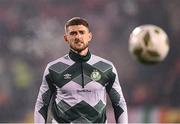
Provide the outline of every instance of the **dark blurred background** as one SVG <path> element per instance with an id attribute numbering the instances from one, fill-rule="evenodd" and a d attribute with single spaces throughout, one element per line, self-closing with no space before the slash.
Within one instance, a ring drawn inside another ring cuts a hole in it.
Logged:
<path id="1" fill-rule="evenodd" d="M 90 50 L 97 55 L 108 59 L 113 62 L 116 67 L 119 74 L 120 81 L 127 103 L 129 115 L 129 122 L 139 123 L 152 122 L 156 123 L 171 122 L 180 122 L 180 52 L 179 48 L 180 44 L 180 0 L 92 0 L 0 0 L 0 122 L 20 122 L 24 123 L 33 122 L 33 111 L 39 88 L 41 83 L 43 72 L 47 63 L 60 57 L 68 52 L 68 45 L 63 41 L 64 24 L 70 17 L 79 16 L 86 18 L 89 22 L 93 35 L 93 39 L 90 45 Z M 128 52 L 128 43 L 129 35 L 134 28 L 143 24 L 154 24 L 164 29 L 169 36 L 170 42 L 170 51 L 167 57 L 163 62 L 156 65 L 143 65 L 134 60 Z M 113 112 L 110 101 L 107 108 L 109 122 L 114 122 Z"/>

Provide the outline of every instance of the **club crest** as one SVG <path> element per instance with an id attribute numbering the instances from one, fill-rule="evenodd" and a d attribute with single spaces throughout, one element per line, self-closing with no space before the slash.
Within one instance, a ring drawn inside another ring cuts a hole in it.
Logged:
<path id="1" fill-rule="evenodd" d="M 97 70 L 93 70 L 93 71 L 90 76 L 91 76 L 91 79 L 97 81 L 101 79 L 101 75 L 99 71 Z"/>

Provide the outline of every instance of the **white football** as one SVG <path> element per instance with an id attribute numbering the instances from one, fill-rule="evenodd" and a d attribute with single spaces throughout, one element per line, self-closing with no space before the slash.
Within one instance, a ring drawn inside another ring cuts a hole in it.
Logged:
<path id="1" fill-rule="evenodd" d="M 153 64 L 158 63 L 164 60 L 166 57 L 169 51 L 169 41 L 168 36 L 164 30 L 156 25 L 146 24 L 147 25 L 142 25 L 135 28 L 130 35 L 129 40 L 129 51 L 132 55 L 137 60 L 142 63 L 147 64 Z"/>

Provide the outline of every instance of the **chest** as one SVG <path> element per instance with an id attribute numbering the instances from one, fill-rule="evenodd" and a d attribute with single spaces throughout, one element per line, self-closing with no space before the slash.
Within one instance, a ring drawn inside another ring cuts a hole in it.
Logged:
<path id="1" fill-rule="evenodd" d="M 56 64 L 49 68 L 49 71 L 52 78 L 54 84 L 58 87 L 63 90 L 79 90 L 83 92 L 83 91 L 94 90 L 100 90 L 104 88 L 109 82 L 111 79 L 111 75 L 112 69 L 105 66 L 102 66 L 95 64 L 92 65 L 87 63 L 82 62 L 71 64 L 73 65 L 67 65 L 63 63 L 60 62 Z"/>

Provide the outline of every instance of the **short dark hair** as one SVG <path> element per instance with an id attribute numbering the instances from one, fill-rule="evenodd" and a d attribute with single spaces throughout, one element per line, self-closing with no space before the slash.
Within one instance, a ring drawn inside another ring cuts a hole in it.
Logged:
<path id="1" fill-rule="evenodd" d="M 74 17 L 72 18 L 66 22 L 65 27 L 65 31 L 67 31 L 67 29 L 69 26 L 76 25 L 82 25 L 88 28 L 89 30 L 89 25 L 87 21 L 83 18 L 79 17 Z"/>

